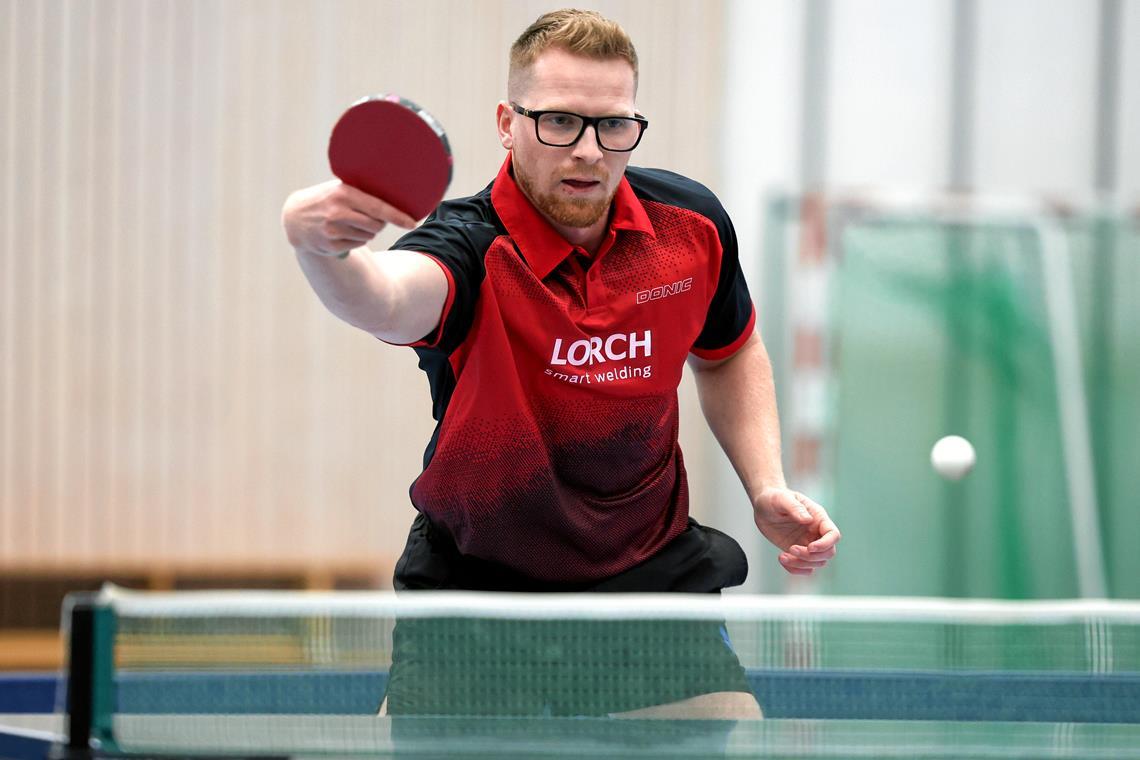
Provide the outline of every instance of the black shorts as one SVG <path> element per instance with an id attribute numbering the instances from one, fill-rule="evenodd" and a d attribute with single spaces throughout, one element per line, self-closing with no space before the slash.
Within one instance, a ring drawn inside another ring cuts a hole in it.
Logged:
<path id="1" fill-rule="evenodd" d="M 389 715 L 607 715 L 719 691 L 749 692 L 745 674 L 732 648 L 724 624 L 719 621 L 601 621 L 457 619 L 439 620 L 409 619 L 398 621 L 393 633 L 393 659 L 388 682 Z M 449 538 L 420 514 L 413 524 L 407 547 L 395 569 L 396 590 L 450 589 L 507 591 L 676 592 L 717 593 L 723 588 L 743 582 L 748 567 L 739 545 L 725 534 L 690 521 L 688 528 L 655 556 L 617 576 L 589 585 L 553 585 L 522 577 L 505 567 L 459 555 Z"/>

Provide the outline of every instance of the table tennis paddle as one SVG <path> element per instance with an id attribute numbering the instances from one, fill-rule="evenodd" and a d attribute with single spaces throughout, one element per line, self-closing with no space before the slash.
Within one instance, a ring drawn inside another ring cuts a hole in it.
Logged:
<path id="1" fill-rule="evenodd" d="M 345 183 L 384 201 L 416 219 L 423 219 L 440 203 L 451 179 L 453 162 L 449 144 L 443 128 L 432 116 L 412 102 L 391 93 L 364 98 L 351 105 L 338 120 L 330 136 L 328 154 L 332 173 Z"/>

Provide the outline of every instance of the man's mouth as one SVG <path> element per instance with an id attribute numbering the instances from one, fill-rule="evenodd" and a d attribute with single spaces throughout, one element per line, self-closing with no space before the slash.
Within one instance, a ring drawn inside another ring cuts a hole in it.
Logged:
<path id="1" fill-rule="evenodd" d="M 586 190 L 597 186 L 600 184 L 600 180 L 596 179 L 580 178 L 566 178 L 562 180 L 563 184 L 577 190 Z"/>

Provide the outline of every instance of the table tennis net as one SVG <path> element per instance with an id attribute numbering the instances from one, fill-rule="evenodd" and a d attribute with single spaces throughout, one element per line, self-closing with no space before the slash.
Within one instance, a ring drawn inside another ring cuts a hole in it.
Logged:
<path id="1" fill-rule="evenodd" d="M 538 595 L 240 592 L 133 593 L 111 588 L 103 593 L 103 642 L 97 655 L 117 712 L 375 714 L 388 691 L 401 684 L 413 694 L 404 712 L 482 715 L 605 714 L 682 697 L 731 687 L 733 655 L 767 716 L 1029 720 L 1061 718 L 1116 722 L 1140 716 L 1140 604 L 1121 602 L 986 602 L 961 600 L 663 595 Z"/>
<path id="2" fill-rule="evenodd" d="M 682 595 L 505 595 L 419 592 L 397 595 L 382 593 L 227 592 L 139 593 L 116 590 L 105 593 L 114 618 L 115 668 L 121 672 L 171 668 L 220 669 L 255 667 L 369 668 L 390 666 L 397 620 L 415 621 L 444 637 L 457 628 L 461 634 L 448 640 L 460 648 L 467 623 L 482 623 L 489 647 L 495 636 L 508 637 L 518 626 L 533 626 L 551 641 L 582 642 L 601 650 L 606 645 L 596 637 L 619 630 L 630 634 L 632 643 L 650 647 L 686 630 L 676 623 L 700 621 L 724 622 L 734 651 L 746 667 L 810 669 L 915 669 L 1112 672 L 1140 670 L 1140 604 L 1064 602 L 980 602 L 922 599 L 848 599 L 809 597 L 697 597 Z"/>
<path id="3" fill-rule="evenodd" d="M 129 754 L 281 755 L 584 756 L 988 757 L 1002 756 L 1123 757 L 1122 748 L 1140 746 L 1140 604 L 1132 602 L 987 602 L 962 600 L 666 595 L 536 595 L 249 592 L 138 593 L 109 588 L 81 605 L 94 610 L 89 641 L 91 681 L 69 680 L 87 694 L 92 743 L 107 751 Z M 753 694 L 766 720 L 652 720 L 614 720 L 634 711 L 727 687 Z"/>

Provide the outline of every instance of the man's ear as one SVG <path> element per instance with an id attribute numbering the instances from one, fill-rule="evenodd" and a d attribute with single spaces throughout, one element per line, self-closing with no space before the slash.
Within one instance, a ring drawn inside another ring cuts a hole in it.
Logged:
<path id="1" fill-rule="evenodd" d="M 509 103 L 505 101 L 499 101 L 496 112 L 497 128 L 501 144 L 507 150 L 513 149 L 513 136 L 511 132 L 511 128 L 513 121 L 514 112 Z"/>

